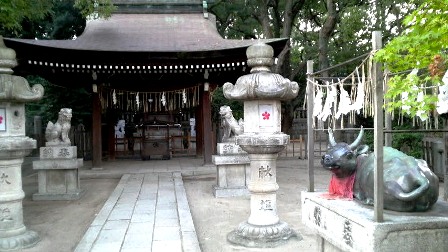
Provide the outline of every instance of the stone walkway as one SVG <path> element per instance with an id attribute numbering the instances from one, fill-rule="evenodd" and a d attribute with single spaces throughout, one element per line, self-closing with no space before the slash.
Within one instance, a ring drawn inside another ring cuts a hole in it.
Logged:
<path id="1" fill-rule="evenodd" d="M 116 169 L 109 167 L 105 170 L 85 170 L 81 173 L 84 177 L 105 176 L 121 176 L 121 173 L 128 171 L 121 178 L 119 183 L 94 220 L 76 248 L 75 252 L 130 252 L 147 251 L 157 252 L 161 251 L 180 252 L 192 252 L 201 251 L 192 218 L 180 172 L 191 173 L 197 172 L 199 164 L 180 162 L 164 162 L 159 164 L 171 164 L 163 168 L 152 163 L 151 167 L 159 167 L 154 170 L 154 168 L 136 169 L 120 166 L 118 160 Z M 205 167 L 208 173 L 213 167 Z"/>

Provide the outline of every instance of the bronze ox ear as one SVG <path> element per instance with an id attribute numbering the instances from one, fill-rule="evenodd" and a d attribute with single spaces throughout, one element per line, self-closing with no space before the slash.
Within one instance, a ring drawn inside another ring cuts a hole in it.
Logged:
<path id="1" fill-rule="evenodd" d="M 368 152 L 369 146 L 367 145 L 361 145 L 357 147 L 355 151 L 356 155 L 358 155 L 367 154 Z"/>

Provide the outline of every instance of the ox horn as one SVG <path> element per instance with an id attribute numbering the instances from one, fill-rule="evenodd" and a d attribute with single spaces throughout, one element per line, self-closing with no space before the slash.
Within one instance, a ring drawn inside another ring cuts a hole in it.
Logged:
<path id="1" fill-rule="evenodd" d="M 333 147 L 337 144 L 334 138 L 333 132 L 331 128 L 328 128 L 329 140 L 329 144 L 330 142 L 331 147 Z"/>
<path id="2" fill-rule="evenodd" d="M 349 145 L 349 148 L 353 150 L 355 148 L 360 144 L 363 136 L 364 131 L 362 126 L 361 125 L 361 129 L 359 133 L 357 138 L 356 138 L 354 142 Z"/>

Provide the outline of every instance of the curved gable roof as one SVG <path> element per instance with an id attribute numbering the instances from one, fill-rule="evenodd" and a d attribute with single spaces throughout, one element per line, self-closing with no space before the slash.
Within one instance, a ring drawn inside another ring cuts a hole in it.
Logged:
<path id="1" fill-rule="evenodd" d="M 254 40 L 245 40 L 223 39 L 217 31 L 215 19 L 213 15 L 209 15 L 208 19 L 204 18 L 202 14 L 114 14 L 108 19 L 100 19 L 87 22 L 85 30 L 81 36 L 74 40 L 48 40 L 14 39 L 8 38 L 8 40 L 32 45 L 72 50 L 99 51 L 124 52 L 199 52 L 231 49 L 236 48 L 244 48 L 249 46 L 255 42 Z M 268 43 L 278 41 L 284 41 L 285 37 L 280 39 L 276 39 L 264 40 Z"/>

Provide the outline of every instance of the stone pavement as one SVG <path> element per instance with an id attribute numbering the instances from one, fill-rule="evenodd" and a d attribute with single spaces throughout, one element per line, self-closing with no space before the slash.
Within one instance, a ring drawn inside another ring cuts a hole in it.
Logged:
<path id="1" fill-rule="evenodd" d="M 75 251 L 79 252 L 88 251 L 101 251 L 108 252 L 119 251 L 126 252 L 151 251 L 155 252 L 160 251 L 200 251 L 199 245 L 180 172 L 173 173 L 150 173 L 128 174 L 123 175 L 118 185 L 97 216 L 78 245 Z"/>
<path id="2" fill-rule="evenodd" d="M 181 173 L 189 175 L 214 172 L 214 166 L 202 166 L 200 159 L 183 158 L 170 160 L 153 160 L 149 162 L 119 160 L 112 162 L 107 162 L 103 170 L 87 169 L 81 171 L 81 177 L 111 177 L 122 176 L 119 183 L 102 208 L 75 249 L 76 252 L 111 252 L 116 251 L 127 252 L 150 251 L 154 252 L 163 251 L 178 252 L 187 251 L 201 251 L 196 233 L 182 180 Z"/>

